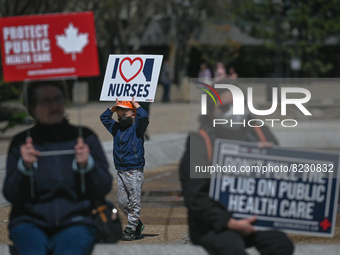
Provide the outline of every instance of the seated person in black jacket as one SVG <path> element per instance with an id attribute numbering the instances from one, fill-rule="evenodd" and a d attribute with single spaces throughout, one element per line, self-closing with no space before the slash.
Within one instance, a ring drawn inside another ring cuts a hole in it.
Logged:
<path id="1" fill-rule="evenodd" d="M 180 177 L 185 203 L 188 209 L 188 220 L 190 237 L 193 243 L 201 245 L 207 250 L 209 254 L 234 255 L 239 255 L 246 254 L 245 248 L 255 246 L 262 255 L 288 255 L 292 254 L 294 248 L 292 243 L 283 232 L 276 231 L 255 231 L 253 224 L 256 220 L 256 216 L 246 219 L 235 219 L 232 212 L 219 202 L 209 197 L 210 178 L 190 178 L 190 167 L 194 168 L 194 165 L 203 166 L 211 165 L 211 161 L 208 159 L 207 146 L 206 142 L 202 135 L 195 133 L 191 133 L 187 143 L 187 147 L 180 164 Z M 215 118 L 226 118 L 231 116 L 227 110 L 232 102 L 232 96 L 229 91 L 225 91 L 220 94 L 222 102 L 222 107 L 211 105 L 207 110 L 207 115 L 201 116 L 201 127 L 208 136 L 213 148 L 214 140 L 220 138 L 255 142 L 256 132 L 243 127 L 230 127 L 226 128 L 227 125 L 217 125 L 214 129 L 211 121 Z M 263 142 L 259 143 L 259 147 L 267 147 L 277 142 L 273 135 L 268 134 L 268 142 Z M 194 162 L 190 162 L 190 154 L 194 155 Z"/>
<path id="2" fill-rule="evenodd" d="M 15 136 L 12 141 L 7 156 L 6 176 L 3 189 L 4 196 L 12 205 L 9 226 L 10 238 L 13 242 L 14 248 L 19 255 L 26 254 L 90 254 L 95 242 L 96 234 L 95 224 L 91 212 L 93 208 L 93 201 L 103 201 L 106 194 L 110 191 L 112 183 L 112 177 L 108 171 L 108 164 L 100 143 L 95 133 L 86 128 L 82 128 L 82 138 L 79 137 L 78 128 L 68 123 L 64 116 L 66 97 L 65 91 L 62 81 L 49 81 L 47 82 L 36 82 L 29 84 L 27 91 L 29 112 L 36 122 L 32 128 Z"/>

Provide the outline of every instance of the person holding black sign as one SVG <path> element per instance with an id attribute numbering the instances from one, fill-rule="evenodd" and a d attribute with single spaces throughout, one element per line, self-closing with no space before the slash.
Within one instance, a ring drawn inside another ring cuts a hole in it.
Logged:
<path id="1" fill-rule="evenodd" d="M 29 112 L 36 122 L 32 128 L 15 136 L 10 145 L 7 158 L 6 175 L 3 190 L 4 196 L 12 205 L 9 224 L 10 238 L 13 242 L 12 250 L 19 254 L 73 254 L 85 255 L 90 254 L 96 239 L 96 226 L 92 215 L 93 201 L 104 201 L 105 196 L 111 189 L 112 177 L 108 170 L 108 164 L 100 143 L 94 132 L 87 128 L 72 126 L 64 116 L 65 111 L 66 93 L 63 82 L 59 81 L 47 81 L 45 82 L 33 82 L 28 85 L 27 94 Z"/>
<path id="2" fill-rule="evenodd" d="M 271 145 L 278 142 L 268 129 L 261 133 L 267 137 L 266 141 L 259 139 L 255 131 L 241 125 L 234 127 L 229 127 L 226 125 L 220 125 L 212 126 L 212 122 L 214 118 L 233 118 L 233 116 L 229 113 L 232 107 L 232 96 L 229 91 L 225 91 L 219 94 L 223 105 L 219 107 L 212 104 L 208 105 L 207 115 L 203 115 L 200 120 L 201 126 L 199 132 L 192 132 L 189 137 L 187 142 L 186 149 L 180 163 L 179 171 L 183 194 L 188 211 L 189 234 L 191 239 L 194 244 L 202 245 L 210 254 L 237 255 L 246 254 L 245 249 L 252 246 L 256 247 L 259 252 L 263 255 L 289 255 L 293 253 L 294 248 L 293 244 L 284 233 L 277 231 L 256 231 L 253 225 L 258 216 L 253 216 L 247 219 L 237 219 L 233 218 L 233 212 L 229 211 L 223 204 L 209 197 L 210 178 L 190 178 L 190 172 L 195 166 L 193 165 L 206 166 L 211 165 L 212 151 L 214 147 L 214 142 L 217 138 L 258 142 L 260 148 L 273 146 Z M 189 159 L 191 154 L 194 160 Z"/>

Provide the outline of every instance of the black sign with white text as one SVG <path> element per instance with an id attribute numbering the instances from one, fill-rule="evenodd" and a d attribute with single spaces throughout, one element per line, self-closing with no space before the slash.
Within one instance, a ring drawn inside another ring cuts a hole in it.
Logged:
<path id="1" fill-rule="evenodd" d="M 209 171 L 211 174 L 210 197 L 220 201 L 233 213 L 234 218 L 246 218 L 257 214 L 257 220 L 255 224 L 257 229 L 279 229 L 286 232 L 309 235 L 330 237 L 334 235 L 339 189 L 339 154 L 331 152 L 309 151 L 283 148 L 275 146 L 271 148 L 259 149 L 255 143 L 251 143 L 218 139 L 215 143 L 214 153 L 212 165 L 203 170 Z M 195 169 L 199 171 L 204 169 Z"/>

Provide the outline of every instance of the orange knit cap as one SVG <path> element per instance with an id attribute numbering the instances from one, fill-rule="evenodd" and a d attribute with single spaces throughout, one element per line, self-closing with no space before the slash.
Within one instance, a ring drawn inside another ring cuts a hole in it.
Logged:
<path id="1" fill-rule="evenodd" d="M 135 107 L 133 106 L 131 101 L 119 101 L 118 104 L 113 107 L 112 110 L 114 113 L 117 109 L 117 107 L 124 108 L 129 109 L 127 108 L 134 110 L 132 111 L 136 111 Z"/>

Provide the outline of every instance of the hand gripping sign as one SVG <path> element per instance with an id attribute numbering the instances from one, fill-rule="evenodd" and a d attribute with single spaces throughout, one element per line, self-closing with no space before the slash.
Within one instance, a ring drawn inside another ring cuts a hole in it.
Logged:
<path id="1" fill-rule="evenodd" d="M 114 101 L 117 99 L 130 101 L 134 96 L 135 101 L 146 102 L 153 102 L 154 100 L 156 90 L 163 56 L 159 55 L 110 55 L 108 61 L 100 98 L 100 101 Z"/>

